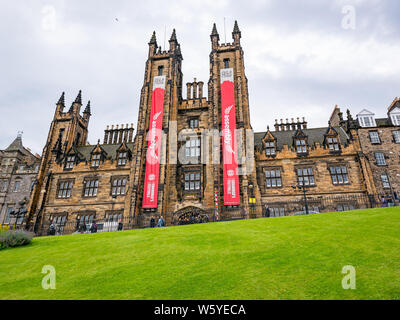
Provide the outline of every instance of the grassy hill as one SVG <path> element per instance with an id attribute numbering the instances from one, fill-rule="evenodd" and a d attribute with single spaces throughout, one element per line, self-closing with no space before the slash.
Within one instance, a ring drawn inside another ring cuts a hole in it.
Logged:
<path id="1" fill-rule="evenodd" d="M 241 221 L 156 229 L 134 230 L 126 232 L 35 238 L 30 246 L 0 251 L 0 299 L 400 299 L 400 208 L 387 208 L 317 215 Z M 44 290 L 41 286 L 43 276 L 41 272 L 43 265 L 53 265 L 57 273 L 57 290 Z M 344 276 L 341 272 L 344 265 L 353 265 L 357 272 L 357 290 L 343 290 L 341 283 Z"/>

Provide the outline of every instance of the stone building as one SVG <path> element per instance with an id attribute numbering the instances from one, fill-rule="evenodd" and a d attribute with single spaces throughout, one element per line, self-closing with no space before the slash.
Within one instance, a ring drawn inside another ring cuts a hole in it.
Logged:
<path id="1" fill-rule="evenodd" d="M 40 156 L 34 154 L 27 148 L 23 147 L 21 134 L 18 134 L 17 138 L 4 150 L 0 152 L 0 224 L 5 225 L 21 225 L 25 217 L 23 213 L 17 216 L 9 213 L 17 212 L 20 209 L 26 208 L 35 182 L 40 162 Z"/>
<path id="2" fill-rule="evenodd" d="M 235 21 L 232 43 L 221 43 L 215 23 L 212 29 L 207 97 L 204 93 L 204 82 L 196 79 L 186 84 L 186 98 L 183 97 L 182 51 L 174 29 L 169 41 L 169 50 L 159 48 L 154 32 L 149 43 L 135 136 L 132 125 L 107 127 L 103 142 L 92 146 L 87 143 L 88 126 L 91 115 L 90 101 L 81 115 L 82 100 L 81 92 L 66 112 L 64 92 L 57 103 L 55 113 L 44 148 L 36 186 L 28 207 L 29 213 L 28 225 L 37 229 L 52 220 L 61 230 L 68 221 L 76 226 L 67 231 L 72 232 L 84 222 L 102 221 L 103 225 L 116 223 L 122 220 L 125 228 L 149 226 L 151 217 L 165 216 L 167 225 L 179 224 L 190 215 L 210 220 L 258 217 L 262 216 L 262 205 L 266 204 L 272 208 L 273 216 L 292 214 L 297 210 L 302 210 L 302 192 L 292 187 L 301 184 L 307 185 L 311 208 L 316 211 L 346 210 L 368 205 L 368 200 L 376 202 L 378 195 L 369 157 L 363 153 L 363 129 L 358 127 L 348 111 L 347 121 L 338 107 L 334 109 L 327 126 L 322 128 L 310 128 L 304 118 L 275 124 L 275 130 L 253 134 L 250 119 L 248 85 L 245 69 L 240 29 Z M 397 115 L 397 109 L 393 107 L 389 114 Z M 337 199 L 326 203 L 326 198 Z"/>
<path id="3" fill-rule="evenodd" d="M 353 123 L 353 125 L 357 130 L 361 146 L 361 150 L 369 162 L 372 170 L 374 183 L 377 191 L 380 197 L 384 196 L 388 199 L 392 199 L 396 198 L 400 191 L 400 99 L 396 98 L 389 107 L 385 118 L 376 118 L 373 113 L 365 109 L 358 113 Z"/>

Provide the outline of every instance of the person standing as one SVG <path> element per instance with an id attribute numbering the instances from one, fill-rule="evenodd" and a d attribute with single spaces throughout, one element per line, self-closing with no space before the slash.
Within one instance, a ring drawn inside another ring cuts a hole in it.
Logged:
<path id="1" fill-rule="evenodd" d="M 269 218 L 270 216 L 270 210 L 267 204 L 265 204 L 264 209 L 264 217 L 265 217 Z"/>
<path id="2" fill-rule="evenodd" d="M 118 225 L 118 231 L 122 231 L 123 230 L 123 226 L 122 219 L 120 219 Z"/>
<path id="3" fill-rule="evenodd" d="M 90 229 L 91 233 L 97 233 L 97 229 L 98 229 L 96 222 L 94 221 L 92 224 Z"/>
<path id="4" fill-rule="evenodd" d="M 150 228 L 154 228 L 155 226 L 155 221 L 154 216 L 152 216 L 150 222 Z"/>
<path id="5" fill-rule="evenodd" d="M 160 216 L 159 220 L 158 221 L 158 227 L 164 227 L 165 225 L 165 219 L 164 221 L 163 216 Z"/>

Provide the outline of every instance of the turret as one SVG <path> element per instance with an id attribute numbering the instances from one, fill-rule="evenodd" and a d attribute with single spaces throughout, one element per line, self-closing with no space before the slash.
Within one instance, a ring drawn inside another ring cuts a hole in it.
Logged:
<path id="1" fill-rule="evenodd" d="M 63 112 L 63 111 L 65 107 L 65 92 L 62 92 L 62 94 L 57 103 L 56 102 L 57 109 L 56 107 L 56 112 Z"/>
<path id="2" fill-rule="evenodd" d="M 217 48 L 219 44 L 219 40 L 220 40 L 218 32 L 216 26 L 216 25 L 214 22 L 212 32 L 210 36 L 212 45 L 212 50 L 217 49 Z"/>
<path id="3" fill-rule="evenodd" d="M 150 41 L 148 44 L 149 46 L 149 56 L 153 56 L 155 54 L 158 47 L 156 37 L 156 33 L 154 30 Z"/>
<path id="4" fill-rule="evenodd" d="M 174 53 L 177 48 L 178 44 L 178 43 L 176 35 L 176 30 L 174 29 L 173 28 L 173 32 L 169 41 L 170 47 L 170 52 L 173 53 Z"/>
<path id="5" fill-rule="evenodd" d="M 232 42 L 236 45 L 240 45 L 241 32 L 238 26 L 238 24 L 236 20 L 235 21 L 234 28 L 232 34 L 232 35 L 234 42 Z"/>
<path id="6" fill-rule="evenodd" d="M 80 90 L 78 94 L 78 95 L 75 100 L 72 104 L 69 110 L 69 113 L 78 114 L 80 113 L 80 111 L 82 104 L 82 91 Z"/>
<path id="7" fill-rule="evenodd" d="M 91 105 L 90 100 L 89 100 L 87 105 L 83 113 L 83 118 L 88 121 L 89 121 L 91 114 L 91 107 L 90 107 Z"/>

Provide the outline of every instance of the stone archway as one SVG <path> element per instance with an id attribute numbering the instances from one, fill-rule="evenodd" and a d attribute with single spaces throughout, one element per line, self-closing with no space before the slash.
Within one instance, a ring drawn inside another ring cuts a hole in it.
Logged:
<path id="1" fill-rule="evenodd" d="M 182 209 L 174 213 L 173 222 L 173 224 L 178 225 L 194 224 L 205 223 L 209 222 L 209 216 L 206 211 L 197 207 L 191 206 Z"/>

